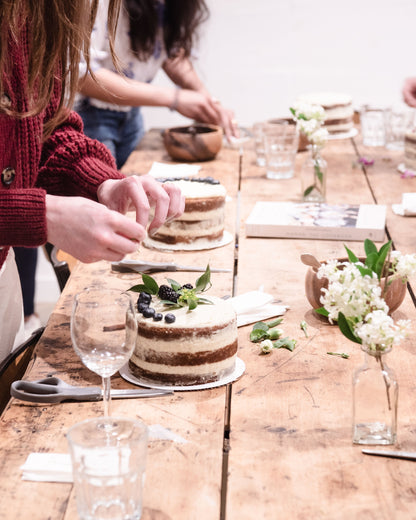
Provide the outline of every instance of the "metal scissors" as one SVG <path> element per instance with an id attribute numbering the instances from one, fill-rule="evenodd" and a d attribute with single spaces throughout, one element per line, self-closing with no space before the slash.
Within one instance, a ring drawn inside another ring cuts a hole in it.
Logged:
<path id="1" fill-rule="evenodd" d="M 12 396 L 18 399 L 35 403 L 58 403 L 69 400 L 82 401 L 98 401 L 102 399 L 103 390 L 99 387 L 79 387 L 68 384 L 56 377 L 48 377 L 34 382 L 19 380 L 12 383 L 10 392 Z M 139 388 L 141 389 L 129 389 L 111 390 L 111 398 L 126 398 L 149 397 L 173 394 L 171 390 Z"/>

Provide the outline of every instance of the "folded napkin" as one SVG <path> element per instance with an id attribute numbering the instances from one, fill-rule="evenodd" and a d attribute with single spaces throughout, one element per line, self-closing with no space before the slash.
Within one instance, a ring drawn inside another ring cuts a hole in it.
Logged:
<path id="1" fill-rule="evenodd" d="M 259 291 L 251 291 L 232 298 L 230 300 L 237 315 L 237 325 L 238 327 L 273 317 L 284 315 L 288 307 L 284 305 L 276 304 L 272 295 Z"/>
<path id="2" fill-rule="evenodd" d="M 402 193 L 402 204 L 393 204 L 392 209 L 395 214 L 403 216 L 416 216 L 416 193 Z"/>
<path id="3" fill-rule="evenodd" d="M 73 482 L 72 469 L 72 465 L 70 455 L 65 453 L 30 453 L 25 462 L 21 467 L 22 471 L 22 480 L 49 482 Z"/>
<path id="4" fill-rule="evenodd" d="M 154 162 L 148 174 L 156 178 L 180 178 L 196 176 L 201 168 L 199 165 L 193 164 L 171 164 L 156 162 Z"/>
<path id="5" fill-rule="evenodd" d="M 58 482 L 69 483 L 73 482 L 72 468 L 72 464 L 70 455 L 66 453 L 30 453 L 25 462 L 21 467 L 22 471 L 22 480 L 45 482 Z M 149 441 L 154 441 L 165 440 L 183 444 L 188 442 L 187 440 L 159 424 L 155 424 L 148 427 L 149 435 Z"/>

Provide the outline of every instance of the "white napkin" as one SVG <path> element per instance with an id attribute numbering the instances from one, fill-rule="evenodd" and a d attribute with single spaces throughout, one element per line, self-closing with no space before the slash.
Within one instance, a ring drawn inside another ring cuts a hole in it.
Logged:
<path id="1" fill-rule="evenodd" d="M 284 315 L 288 307 L 287 306 L 274 303 L 274 298 L 272 295 L 259 291 L 251 291 L 229 299 L 231 302 L 237 315 L 237 325 L 238 327 L 273 317 Z"/>
<path id="2" fill-rule="evenodd" d="M 416 216 L 416 193 L 402 193 L 402 204 L 393 204 L 392 209 L 395 214 L 403 216 Z"/>
<path id="3" fill-rule="evenodd" d="M 22 471 L 22 480 L 45 482 L 58 482 L 69 483 L 73 482 L 72 467 L 71 456 L 67 453 L 30 453 L 25 462 L 21 467 Z M 188 442 L 187 440 L 159 424 L 155 424 L 148 427 L 149 435 L 149 441 L 166 440 L 183 444 Z"/>
<path id="4" fill-rule="evenodd" d="M 73 482 L 72 469 L 72 465 L 70 455 L 66 453 L 30 453 L 25 462 L 21 467 L 22 471 L 22 480 L 38 481 L 45 482 Z"/>
<path id="5" fill-rule="evenodd" d="M 148 174 L 156 178 L 180 178 L 196 176 L 201 168 L 198 164 L 171 164 L 156 162 L 154 162 Z"/>

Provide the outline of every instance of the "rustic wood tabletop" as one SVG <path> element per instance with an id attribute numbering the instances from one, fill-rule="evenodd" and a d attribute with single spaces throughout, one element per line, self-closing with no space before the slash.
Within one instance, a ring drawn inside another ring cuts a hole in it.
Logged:
<path id="1" fill-rule="evenodd" d="M 362 361 L 362 351 L 312 310 L 305 296 L 304 282 L 307 267 L 300 262 L 300 255 L 308 251 L 321 260 L 345 255 L 342 241 L 326 240 L 246 238 L 244 223 L 256 200 L 297 201 L 300 196 L 299 170 L 307 152 L 298 153 L 295 178 L 279 181 L 266 179 L 264 170 L 256 165 L 252 142 L 245 143 L 241 150 L 224 146 L 215 160 L 202 163 L 200 174 L 217 178 L 227 187 L 226 228 L 233 236 L 231 244 L 211 250 L 168 253 L 141 247 L 134 257 L 158 261 L 173 260 L 179 263 L 228 268 L 233 272 L 212 274 L 212 295 L 236 295 L 261 288 L 289 307 L 281 325 L 286 335 L 298 341 L 293 353 L 283 348 L 261 356 L 257 345 L 249 341 L 250 324 L 239 328 L 239 356 L 247 366 L 244 375 L 233 384 L 201 391 L 179 391 L 170 396 L 112 401 L 112 414 L 140 418 L 150 425 L 159 424 L 185 439 L 184 443 L 162 440 L 150 440 L 144 494 L 143 520 L 359 519 L 416 519 L 416 491 L 413 462 L 363 455 L 362 447 L 352 444 L 351 426 L 352 392 L 352 372 Z M 6 520 L 75 520 L 77 516 L 73 484 L 22 481 L 20 467 L 31 452 L 67 453 L 66 431 L 75 423 L 102 413 L 102 403 L 29 404 L 12 399 L 0 419 L 0 518 Z M 386 236 L 393 240 L 395 248 L 405 253 L 416 253 L 416 235 L 412 218 L 399 217 L 392 212 L 391 203 L 401 203 L 401 193 L 414 191 L 415 179 L 402 179 L 397 171 L 404 152 L 362 146 L 360 137 L 329 141 L 321 153 L 328 163 L 327 202 L 387 204 Z M 76 385 L 100 385 L 100 378 L 84 367 L 72 349 L 69 326 L 73 294 L 87 286 L 128 288 L 139 280 L 136 273 L 113 273 L 108 261 L 88 265 L 77 263 L 47 325 L 25 378 L 33 380 L 52 374 Z M 414 332 L 388 356 L 399 382 L 398 449 L 416 451 L 414 415 Z M 163 148 L 160 131 L 150 131 L 124 167 L 125 174 L 146 173 L 154 161 L 171 162 Z M 410 284 L 404 301 L 393 317 L 415 320 L 415 298 Z M 113 388 L 133 387 L 118 375 L 112 378 Z M 194 273 L 180 272 L 174 278 L 184 283 L 194 280 Z M 363 242 L 347 243 L 357 254 L 363 254 Z M 350 354 L 348 360 L 326 354 L 333 350 Z M 374 159 L 374 164 L 366 167 L 357 162 L 360 157 Z M 307 322 L 308 338 L 299 327 L 302 320 Z M 166 272 L 154 275 L 159 282 L 166 278 Z"/>

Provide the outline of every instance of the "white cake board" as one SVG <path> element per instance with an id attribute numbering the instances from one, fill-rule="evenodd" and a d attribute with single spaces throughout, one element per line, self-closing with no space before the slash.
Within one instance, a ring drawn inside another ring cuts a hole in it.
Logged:
<path id="1" fill-rule="evenodd" d="M 162 251 L 195 251 L 212 249 L 224 246 L 232 242 L 234 236 L 229 232 L 224 230 L 223 236 L 216 240 L 212 241 L 208 241 L 204 239 L 198 239 L 191 243 L 166 244 L 162 242 L 154 240 L 148 237 L 143 241 L 143 245 L 148 248 L 157 250 Z"/>
<path id="2" fill-rule="evenodd" d="M 233 382 L 243 375 L 245 368 L 245 363 L 237 356 L 234 371 L 220 380 L 208 383 L 184 386 L 168 385 L 164 385 L 153 383 L 146 379 L 138 377 L 132 374 L 129 368 L 128 363 L 119 370 L 119 374 L 127 381 L 133 384 L 147 388 L 168 390 L 177 391 L 185 391 L 209 389 L 222 386 Z"/>

